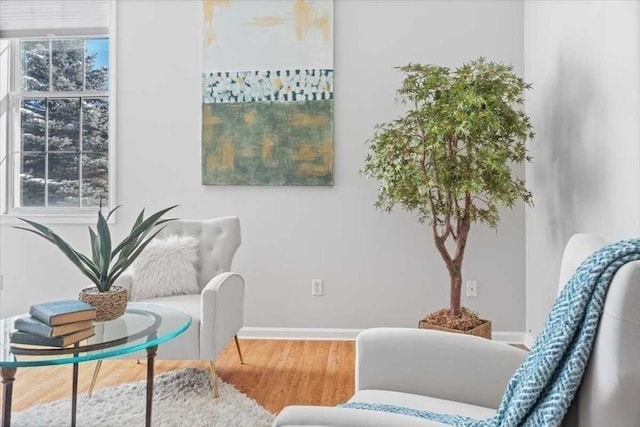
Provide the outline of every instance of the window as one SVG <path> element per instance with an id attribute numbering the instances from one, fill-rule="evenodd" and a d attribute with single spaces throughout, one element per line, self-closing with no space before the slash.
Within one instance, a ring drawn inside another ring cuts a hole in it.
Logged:
<path id="1" fill-rule="evenodd" d="M 17 77 L 14 81 L 18 91 L 14 92 L 14 103 L 19 106 L 20 116 L 12 119 L 12 124 L 16 125 L 11 152 L 12 164 L 10 168 L 13 179 L 13 191 L 9 192 L 11 208 L 87 208 L 109 203 L 109 38 L 49 38 L 21 40 L 15 42 L 18 54 Z"/>
<path id="2" fill-rule="evenodd" d="M 112 58 L 113 44 L 109 36 L 114 33 L 115 8 L 109 0 L 27 0 L 12 2 L 0 1 L 0 220 L 14 216 L 36 216 L 72 222 L 93 218 L 97 206 L 112 207 L 114 190 L 113 165 L 114 150 L 113 137 L 114 128 Z"/>

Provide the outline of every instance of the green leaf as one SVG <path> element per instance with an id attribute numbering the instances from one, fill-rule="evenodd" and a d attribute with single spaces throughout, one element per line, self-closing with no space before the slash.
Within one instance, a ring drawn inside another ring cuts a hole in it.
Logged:
<path id="1" fill-rule="evenodd" d="M 160 210 L 133 228 L 129 236 L 122 241 L 113 251 L 113 255 L 115 255 L 132 243 L 136 241 L 140 235 L 149 229 L 154 227 L 156 223 L 165 213 L 179 205 L 175 205 L 168 208 Z"/>
<path id="2" fill-rule="evenodd" d="M 130 256 L 125 259 L 119 261 L 114 267 L 109 278 L 107 283 L 109 288 L 113 284 L 118 277 L 130 266 L 141 253 L 144 248 L 166 227 L 162 227 L 157 230 L 149 237 L 144 241 L 139 244 L 134 252 Z"/>
<path id="3" fill-rule="evenodd" d="M 37 235 L 43 238 L 58 247 L 61 251 L 62 249 L 57 241 L 60 241 L 70 248 L 70 246 L 56 234 L 52 231 L 46 227 L 34 222 L 20 218 L 24 221 L 34 226 L 38 226 L 38 230 L 44 230 L 48 231 L 48 234 L 43 234 L 42 232 L 22 227 L 14 226 L 14 228 L 23 230 L 28 231 Z M 81 254 L 74 251 L 78 259 L 82 262 L 85 267 L 91 271 L 94 275 L 98 276 L 98 271 L 94 264 L 88 258 Z"/>
<path id="4" fill-rule="evenodd" d="M 144 215 L 145 209 L 143 208 L 136 219 L 132 227 L 131 231 L 135 230 L 142 222 L 144 219 Z"/>
<path id="5" fill-rule="evenodd" d="M 118 205 L 107 214 L 106 218 L 107 222 L 109 219 L 115 211 L 121 207 L 121 205 Z"/>
<path id="6" fill-rule="evenodd" d="M 77 252 L 70 247 L 66 242 L 54 234 L 52 237 L 55 243 L 58 247 L 67 257 L 75 265 L 80 269 L 82 273 L 96 284 L 100 288 L 102 285 L 99 278 L 89 269 L 85 267 L 85 265 L 79 256 Z"/>
<path id="7" fill-rule="evenodd" d="M 90 236 L 90 240 L 92 251 L 92 257 L 94 264 L 99 265 L 99 256 L 100 252 L 97 240 L 97 236 L 96 234 L 91 227 L 88 227 Z"/>
<path id="8" fill-rule="evenodd" d="M 46 240 L 51 242 L 55 244 L 53 240 L 50 236 L 45 235 L 38 231 L 24 227 L 17 226 L 13 226 L 13 228 L 22 230 L 30 232 L 39 236 L 45 239 Z"/>
<path id="9" fill-rule="evenodd" d="M 54 232 L 52 230 L 45 226 L 32 221 L 28 220 L 24 218 L 17 218 L 27 223 L 46 236 L 50 236 Z"/>
<path id="10" fill-rule="evenodd" d="M 75 253 L 78 257 L 90 271 L 98 277 L 99 275 L 99 270 L 100 270 L 94 262 L 84 255 L 74 250 Z"/>
<path id="11" fill-rule="evenodd" d="M 100 272 L 105 269 L 105 265 L 103 256 L 102 251 L 102 244 L 101 240 L 100 235 L 97 235 L 92 247 L 92 255 L 95 255 L 95 259 L 94 263 L 95 263 L 97 268 Z"/>
<path id="12" fill-rule="evenodd" d="M 110 231 L 106 220 L 99 210 L 98 215 L 97 231 L 99 236 L 100 248 L 100 256 L 102 263 L 102 265 L 100 277 L 102 281 L 106 281 L 106 279 L 111 261 L 112 254 L 111 251 L 111 240 Z"/>

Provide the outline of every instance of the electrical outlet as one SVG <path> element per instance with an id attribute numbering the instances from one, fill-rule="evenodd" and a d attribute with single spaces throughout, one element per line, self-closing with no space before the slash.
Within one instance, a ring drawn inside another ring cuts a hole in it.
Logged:
<path id="1" fill-rule="evenodd" d="M 466 293 L 467 297 L 477 297 L 477 281 L 467 281 L 466 284 L 466 289 L 467 289 Z"/>
<path id="2" fill-rule="evenodd" d="M 312 296 L 322 296 L 323 294 L 323 280 L 319 279 L 313 279 L 312 282 Z"/>

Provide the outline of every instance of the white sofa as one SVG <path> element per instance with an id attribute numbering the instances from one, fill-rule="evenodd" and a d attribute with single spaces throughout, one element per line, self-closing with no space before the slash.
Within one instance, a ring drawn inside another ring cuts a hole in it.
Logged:
<path id="1" fill-rule="evenodd" d="M 528 353 L 514 347 L 472 336 L 414 329 L 394 328 L 378 328 L 365 331 L 358 336 L 356 344 L 356 369 L 355 394 L 349 401 L 387 404 L 441 413 L 455 414 L 484 419 L 492 417 L 498 407 L 508 381 Z M 640 427 L 640 260 L 623 266 L 614 278 L 606 300 L 604 313 L 581 386 L 563 423 L 564 427 Z M 403 415 L 336 407 L 291 406 L 284 409 L 274 421 L 274 426 L 394 427 L 443 426 L 444 424 Z M 560 275 L 560 288 L 564 285 L 580 262 L 595 250 L 603 246 L 605 242 L 597 236 L 581 234 L 572 237 L 565 248 Z"/>

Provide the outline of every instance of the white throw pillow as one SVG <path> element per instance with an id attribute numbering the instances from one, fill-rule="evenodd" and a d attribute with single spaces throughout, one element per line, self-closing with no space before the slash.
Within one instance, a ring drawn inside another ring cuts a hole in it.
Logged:
<path id="1" fill-rule="evenodd" d="M 189 294 L 196 294 L 200 292 L 198 284 L 198 239 L 187 236 L 170 236 L 165 240 L 155 239 L 147 246 L 133 263 L 130 269 L 132 276 L 130 296 L 130 301 L 136 301 L 165 296 Z"/>

